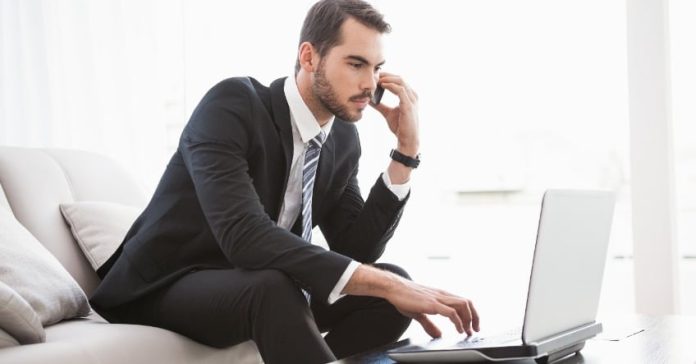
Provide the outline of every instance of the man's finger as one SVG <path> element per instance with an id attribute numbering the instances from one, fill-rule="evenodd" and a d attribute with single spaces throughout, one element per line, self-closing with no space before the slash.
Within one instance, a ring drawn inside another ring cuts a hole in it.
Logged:
<path id="1" fill-rule="evenodd" d="M 472 321 L 473 329 L 477 332 L 481 331 L 480 330 L 480 321 L 479 316 L 472 302 L 470 300 L 469 302 L 469 307 L 471 311 L 472 315 Z"/>
<path id="2" fill-rule="evenodd" d="M 433 338 L 437 338 L 441 337 L 441 330 L 424 314 L 420 314 L 414 319 L 421 325 L 428 335 L 429 335 Z"/>
<path id="3" fill-rule="evenodd" d="M 459 333 L 462 333 L 464 330 L 464 325 L 462 321 L 458 312 L 454 308 L 441 304 L 438 311 L 440 315 L 448 317 L 452 321 L 456 328 Z"/>
<path id="4" fill-rule="evenodd" d="M 410 99 L 407 94 L 406 89 L 404 86 L 394 82 L 385 82 L 381 83 L 382 87 L 388 90 L 399 97 L 401 101 L 410 101 Z"/>
<path id="5" fill-rule="evenodd" d="M 464 324 L 464 330 L 467 334 L 469 336 L 473 335 L 471 325 L 473 320 L 472 318 L 472 314 L 468 300 L 464 300 L 460 305 L 459 313 L 462 320 Z"/>
<path id="6" fill-rule="evenodd" d="M 406 85 L 402 78 L 400 76 L 392 75 L 381 75 L 379 82 L 380 84 L 385 82 L 398 84 L 401 85 Z"/>
<path id="7" fill-rule="evenodd" d="M 414 103 L 411 99 L 405 87 L 401 85 L 394 83 L 384 82 L 386 83 L 382 83 L 382 86 L 394 94 L 398 96 L 399 100 L 399 106 L 402 112 L 406 111 L 407 112 L 413 107 Z"/>
<path id="8" fill-rule="evenodd" d="M 414 90 L 400 77 L 395 75 L 393 76 L 382 76 L 379 81 L 382 86 L 386 83 L 391 83 L 399 86 L 403 88 L 406 92 L 405 94 L 412 103 L 417 103 L 418 97 Z"/>
<path id="9" fill-rule="evenodd" d="M 441 302 L 455 310 L 462 323 L 463 330 L 469 336 L 473 335 L 472 329 L 473 317 L 473 313 L 471 310 L 470 301 L 466 299 L 455 297 L 448 297 Z M 462 331 L 458 331 L 461 333 Z"/>
<path id="10" fill-rule="evenodd" d="M 397 75 L 392 73 L 381 71 L 379 75 L 380 80 L 381 82 L 382 78 L 391 77 L 393 77 Z"/>

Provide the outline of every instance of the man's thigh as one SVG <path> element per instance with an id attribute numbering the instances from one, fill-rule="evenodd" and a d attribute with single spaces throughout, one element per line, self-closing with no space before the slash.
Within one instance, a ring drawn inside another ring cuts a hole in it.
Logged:
<path id="1" fill-rule="evenodd" d="M 287 276 L 275 270 L 254 271 L 241 269 L 228 269 L 226 270 L 203 270 L 192 272 L 182 277 L 172 284 L 130 305 L 125 310 L 125 320 L 163 328 L 179 333 L 210 346 L 219 347 L 227 347 L 248 340 L 252 338 L 252 326 L 258 324 L 252 319 L 265 317 L 263 312 L 269 293 L 274 295 L 273 300 L 281 302 L 285 300 L 295 302 L 304 298 L 301 293 Z M 280 310 L 285 305 L 279 304 Z"/>

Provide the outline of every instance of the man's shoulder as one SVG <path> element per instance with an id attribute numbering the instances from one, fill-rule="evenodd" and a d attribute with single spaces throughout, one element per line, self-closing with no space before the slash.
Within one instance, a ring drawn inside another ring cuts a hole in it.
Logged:
<path id="1" fill-rule="evenodd" d="M 283 85 L 285 78 L 281 78 L 272 82 L 268 87 L 252 77 L 232 77 L 223 80 L 214 85 L 202 98 L 197 108 L 208 108 L 209 106 L 224 105 L 231 110 L 262 110 L 268 113 L 272 108 L 272 100 L 284 97 L 283 90 Z"/>
<path id="2" fill-rule="evenodd" d="M 220 94 L 220 93 L 228 95 L 244 95 L 249 96 L 254 95 L 259 96 L 267 94 L 269 92 L 270 88 L 264 85 L 252 77 L 230 77 L 219 82 L 211 88 L 208 94 Z"/>
<path id="3" fill-rule="evenodd" d="M 224 141 L 235 139 L 239 136 L 251 130 L 260 130 L 261 126 L 265 125 L 273 120 L 273 100 L 279 98 L 279 92 L 282 92 L 282 83 L 283 79 L 277 80 L 270 86 L 265 86 L 252 77 L 232 77 L 220 81 L 207 92 L 194 110 L 185 128 L 184 133 L 189 136 L 195 135 L 199 138 Z M 280 82 L 280 91 L 277 90 Z M 233 128 L 239 128 L 236 132 Z"/>
<path id="4" fill-rule="evenodd" d="M 342 120 L 343 119 L 336 118 L 332 127 L 332 133 L 346 137 L 353 138 L 358 138 L 358 130 L 354 122 L 350 122 Z"/>

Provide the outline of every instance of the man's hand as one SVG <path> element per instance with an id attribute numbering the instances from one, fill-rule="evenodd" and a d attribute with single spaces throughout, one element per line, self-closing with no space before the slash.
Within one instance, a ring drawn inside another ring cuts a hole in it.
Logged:
<path id="1" fill-rule="evenodd" d="M 387 90 L 398 96 L 399 100 L 399 104 L 395 107 L 391 107 L 382 103 L 372 106 L 383 115 L 391 131 L 397 138 L 397 149 L 400 153 L 414 158 L 418 155 L 420 143 L 419 134 L 418 103 L 418 96 L 404 81 L 401 77 L 383 71 L 380 75 L 379 84 Z M 392 162 L 388 169 L 388 173 L 393 184 L 402 184 L 409 180 L 411 169 L 396 162 Z"/>
<path id="2" fill-rule="evenodd" d="M 380 75 L 379 84 L 387 90 L 398 96 L 399 100 L 399 104 L 393 108 L 381 103 L 373 106 L 385 117 L 390 130 L 397 138 L 397 149 L 402 153 L 414 157 L 418 152 L 419 145 L 418 118 L 418 96 L 404 81 L 401 77 L 383 71 Z"/>
<path id="3" fill-rule="evenodd" d="M 438 314 L 449 318 L 459 333 L 465 333 L 470 337 L 474 331 L 479 331 L 479 317 L 471 301 L 438 289 L 434 289 L 403 279 L 403 284 L 396 288 L 391 298 L 387 298 L 402 314 L 417 321 L 431 337 L 436 338 L 441 336 L 441 330 L 426 316 Z"/>
<path id="4" fill-rule="evenodd" d="M 479 317 L 471 301 L 438 289 L 435 289 L 406 280 L 394 274 L 371 267 L 363 264 L 357 269 L 344 289 L 345 294 L 373 296 L 383 298 L 393 304 L 402 314 L 419 322 L 424 329 L 430 336 L 435 338 L 441 336 L 441 330 L 426 316 L 437 314 L 448 317 L 454 324 L 458 332 L 462 333 L 466 332 L 469 337 L 475 331 L 479 331 Z"/>

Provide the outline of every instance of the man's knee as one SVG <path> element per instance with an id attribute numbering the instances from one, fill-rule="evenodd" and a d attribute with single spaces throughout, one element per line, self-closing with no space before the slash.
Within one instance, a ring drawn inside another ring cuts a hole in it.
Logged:
<path id="1" fill-rule="evenodd" d="M 270 269 L 266 270 L 251 271 L 249 279 L 250 289 L 256 293 L 255 296 L 259 296 L 265 299 L 276 299 L 291 300 L 296 296 L 301 296 L 301 294 L 298 287 L 290 277 L 284 273 L 277 270 Z"/>
<path id="2" fill-rule="evenodd" d="M 391 272 L 409 280 L 411 280 L 410 276 L 404 269 L 399 266 L 389 263 L 375 263 L 374 266 L 380 269 L 382 269 Z"/>

